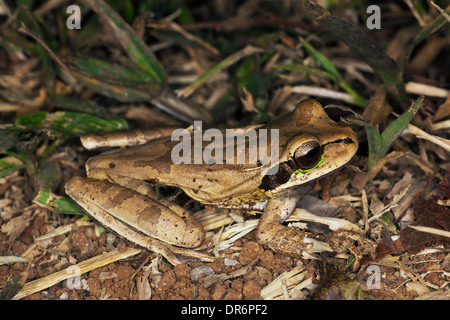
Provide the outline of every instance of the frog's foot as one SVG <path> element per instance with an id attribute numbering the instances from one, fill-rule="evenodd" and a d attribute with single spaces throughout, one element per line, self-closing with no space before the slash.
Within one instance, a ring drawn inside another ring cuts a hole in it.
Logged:
<path id="1" fill-rule="evenodd" d="M 145 249 L 162 255 L 171 264 L 175 266 L 181 263 L 189 258 L 208 262 L 212 262 L 216 260 L 211 256 L 202 252 L 191 249 L 176 247 L 163 242 L 158 240 L 141 234 L 131 230 L 133 234 L 129 234 L 130 241 L 141 247 Z"/>
<path id="2" fill-rule="evenodd" d="M 175 266 L 181 263 L 189 258 L 203 261 L 212 262 L 216 260 L 211 256 L 202 252 L 198 251 L 192 249 L 182 248 L 165 243 L 161 241 L 142 234 L 136 231 L 125 226 L 119 221 L 117 226 L 112 225 L 108 226 L 116 229 L 115 230 L 119 230 L 121 235 L 126 235 L 128 240 L 141 247 L 147 250 L 160 254 L 171 264 Z"/>
<path id="3" fill-rule="evenodd" d="M 339 229 L 325 237 L 327 242 L 332 248 L 335 252 L 346 252 L 347 250 L 354 255 L 355 259 L 352 269 L 354 271 L 358 269 L 360 265 L 361 260 L 363 256 L 368 255 L 373 259 L 375 254 L 376 244 L 362 235 L 355 232 Z"/>
<path id="4" fill-rule="evenodd" d="M 299 257 L 305 252 L 314 253 L 312 252 L 333 251 L 324 243 L 316 240 L 307 236 L 308 234 L 301 230 L 293 227 L 287 227 L 278 223 L 270 223 L 266 224 L 260 222 L 257 231 L 256 238 L 259 244 L 266 245 L 275 251 Z"/>
<path id="5" fill-rule="evenodd" d="M 302 230 L 285 226 L 280 223 L 288 218 L 296 207 L 299 200 L 299 194 L 305 194 L 312 186 L 303 186 L 300 188 L 292 189 L 284 194 L 283 197 L 273 198 L 269 200 L 259 222 L 256 232 L 256 238 L 259 243 L 266 245 L 276 251 L 299 257 L 305 252 L 331 251 L 330 247 L 321 249 L 317 248 L 323 243 L 314 240 L 313 238 L 307 237 L 307 233 Z"/>

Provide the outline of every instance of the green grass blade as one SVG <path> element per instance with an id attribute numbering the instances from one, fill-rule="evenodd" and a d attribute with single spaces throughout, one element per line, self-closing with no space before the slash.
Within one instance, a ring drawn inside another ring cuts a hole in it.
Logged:
<path id="1" fill-rule="evenodd" d="M 114 10 L 105 2 L 101 0 L 82 0 L 83 3 L 97 13 L 99 16 L 113 32 L 123 48 L 131 59 L 139 66 L 141 70 L 145 72 L 156 82 L 161 84 L 166 82 L 167 77 L 164 69 L 159 62 L 146 45 L 135 33 L 131 27 L 122 19 L 118 13 Z"/>
<path id="2" fill-rule="evenodd" d="M 326 76 L 335 82 L 344 90 L 350 94 L 355 98 L 356 105 L 363 107 L 365 107 L 367 103 L 365 99 L 361 96 L 346 83 L 339 72 L 328 58 L 312 47 L 307 41 L 303 40 L 302 43 L 306 50 L 325 70 L 330 75 Z"/>
<path id="3" fill-rule="evenodd" d="M 380 134 L 379 134 L 377 129 L 366 123 L 366 129 L 369 147 L 369 155 L 367 165 L 368 171 L 371 172 L 379 161 L 385 156 L 392 145 L 411 121 L 423 102 L 424 97 L 422 96 L 414 102 L 412 106 L 395 120 Z"/>
<path id="4" fill-rule="evenodd" d="M 383 147 L 382 151 L 388 152 L 386 151 L 400 135 L 406 127 L 409 124 L 420 107 L 424 99 L 423 95 L 413 103 L 409 110 L 405 112 L 401 115 L 386 128 L 381 135 L 381 140 Z"/>
<path id="5" fill-rule="evenodd" d="M 427 26 L 420 31 L 405 48 L 403 56 L 400 58 L 398 66 L 398 83 L 403 83 L 403 75 L 406 64 L 410 61 L 410 56 L 413 50 L 416 46 L 418 44 L 425 39 L 425 38 L 433 33 L 444 25 L 448 22 L 445 17 L 441 15 L 435 19 Z M 444 12 L 448 14 L 450 11 L 450 5 Z"/>
<path id="6" fill-rule="evenodd" d="M 130 67 L 123 65 L 117 65 L 101 60 L 93 58 L 79 57 L 81 58 L 75 58 L 74 63 L 80 72 L 91 75 L 92 76 L 104 78 L 116 79 L 125 83 L 130 82 L 130 84 L 146 83 L 150 83 L 154 82 L 151 76 L 139 69 Z"/>
<path id="7" fill-rule="evenodd" d="M 310 55 L 317 61 L 318 61 L 323 68 L 329 73 L 338 79 L 342 78 L 339 72 L 334 66 L 331 62 L 331 61 L 318 51 L 311 46 L 307 41 L 303 40 L 302 44 L 308 53 Z"/>

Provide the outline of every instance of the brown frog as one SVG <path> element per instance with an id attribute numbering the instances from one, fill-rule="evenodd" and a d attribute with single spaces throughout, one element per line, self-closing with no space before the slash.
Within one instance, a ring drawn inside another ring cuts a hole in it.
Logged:
<path id="1" fill-rule="evenodd" d="M 230 163 L 174 164 L 171 158 L 172 149 L 180 142 L 167 137 L 149 141 L 142 144 L 103 153 L 88 160 L 86 168 L 88 178 L 74 177 L 66 184 L 66 192 L 71 197 L 96 220 L 125 238 L 145 248 L 160 253 L 175 265 L 180 262 L 178 254 L 212 261 L 210 256 L 192 249 L 200 245 L 205 238 L 201 224 L 187 211 L 174 203 L 158 199 L 150 182 L 179 188 L 192 198 L 204 204 L 230 208 L 258 209 L 264 211 L 256 232 L 257 241 L 281 252 L 299 256 L 310 247 L 304 232 L 295 228 L 289 228 L 281 224 L 294 210 L 298 202 L 313 186 L 312 182 L 344 166 L 357 151 L 358 142 L 354 132 L 350 128 L 339 125 L 329 118 L 320 104 L 314 100 L 304 100 L 291 112 L 266 125 L 252 128 L 278 130 L 278 163 L 260 163 L 236 164 Z M 246 151 L 247 156 L 268 147 L 259 145 L 254 149 L 250 148 Z M 274 165 L 278 168 L 275 174 L 267 174 Z"/>

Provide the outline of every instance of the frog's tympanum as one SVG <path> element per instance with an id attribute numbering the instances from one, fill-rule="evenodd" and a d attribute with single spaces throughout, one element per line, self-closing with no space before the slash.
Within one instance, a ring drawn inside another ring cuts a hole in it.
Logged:
<path id="1" fill-rule="evenodd" d="M 177 204 L 158 199 L 153 187 L 156 183 L 181 188 L 190 197 L 205 204 L 228 208 L 258 209 L 264 211 L 256 231 L 257 241 L 277 251 L 299 256 L 311 246 L 304 231 L 281 224 L 292 213 L 298 202 L 314 186 L 312 182 L 332 172 L 346 164 L 357 151 L 358 143 L 355 134 L 350 128 L 339 125 L 329 118 L 320 104 L 314 100 L 304 100 L 290 113 L 260 128 L 278 129 L 278 163 L 228 164 L 174 164 L 171 158 L 171 150 L 179 141 L 171 141 L 170 136 L 150 141 L 142 144 L 103 153 L 88 160 L 86 166 L 87 178 L 73 177 L 66 185 L 66 193 L 95 219 L 108 228 L 138 245 L 161 254 L 174 264 L 180 263 L 179 255 L 211 260 L 210 255 L 191 249 L 199 246 L 205 238 L 201 224 L 186 210 Z M 267 176 L 269 166 L 278 165 L 278 172 Z M 342 242 L 334 238 L 335 247 L 342 247 Z M 356 235 L 347 235 L 353 240 Z M 259 150 L 248 150 L 249 154 Z"/>

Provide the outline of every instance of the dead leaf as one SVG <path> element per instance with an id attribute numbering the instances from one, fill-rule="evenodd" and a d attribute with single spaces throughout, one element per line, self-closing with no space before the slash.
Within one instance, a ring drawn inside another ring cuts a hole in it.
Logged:
<path id="1" fill-rule="evenodd" d="M 445 198 L 450 199 L 450 168 L 446 173 L 442 179 L 439 183 L 437 187 L 439 191 L 440 191 L 444 194 Z"/>
<path id="2" fill-rule="evenodd" d="M 450 94 L 448 94 L 447 97 L 446 101 L 439 106 L 436 112 L 433 117 L 433 121 L 438 121 L 447 117 L 450 116 Z"/>
<path id="3" fill-rule="evenodd" d="M 23 214 L 16 217 L 10 220 L 5 224 L 2 226 L 1 230 L 2 232 L 7 234 L 9 238 L 9 242 L 11 242 L 15 239 L 30 225 L 32 218 L 32 210 L 26 210 Z"/>
<path id="4" fill-rule="evenodd" d="M 446 231 L 450 231 L 450 209 L 444 206 L 438 205 L 434 199 L 429 200 L 419 199 L 414 204 L 415 213 L 416 219 L 415 226 L 422 226 Z M 446 237 L 419 231 L 409 227 L 400 232 L 402 244 L 408 252 L 415 254 L 419 252 L 427 246 L 444 245 L 450 245 L 450 239 Z"/>
<path id="5" fill-rule="evenodd" d="M 367 106 L 364 111 L 363 116 L 367 118 L 371 125 L 375 126 L 380 125 L 383 127 L 386 121 L 392 110 L 392 108 L 389 104 L 386 98 L 386 91 L 383 86 L 379 86 L 374 95 L 370 99 Z"/>
<path id="6" fill-rule="evenodd" d="M 139 300 L 149 300 L 151 297 L 151 288 L 148 279 L 148 277 L 142 276 L 137 279 L 137 286 L 138 296 Z"/>

